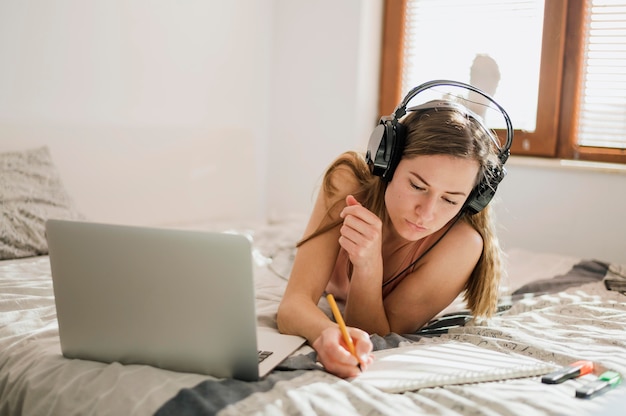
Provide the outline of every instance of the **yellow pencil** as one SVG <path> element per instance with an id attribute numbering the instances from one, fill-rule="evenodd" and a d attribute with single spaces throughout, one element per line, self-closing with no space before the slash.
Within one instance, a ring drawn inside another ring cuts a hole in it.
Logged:
<path id="1" fill-rule="evenodd" d="M 329 303 L 334 316 L 337 323 L 343 336 L 344 340 L 348 347 L 350 353 L 356 358 L 358 362 L 358 367 L 361 371 L 361 366 L 360 361 L 356 353 L 355 347 L 351 337 L 348 332 L 346 325 L 340 312 L 333 295 L 331 294 L 327 294 L 327 299 Z"/>

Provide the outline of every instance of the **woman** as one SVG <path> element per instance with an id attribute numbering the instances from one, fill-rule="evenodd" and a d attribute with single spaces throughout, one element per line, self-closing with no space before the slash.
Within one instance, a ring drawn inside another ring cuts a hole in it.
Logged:
<path id="1" fill-rule="evenodd" d="M 292 271 L 277 317 L 280 332 L 304 336 L 317 352 L 319 360 L 326 370 L 341 377 L 353 377 L 372 362 L 370 334 L 411 333 L 422 327 L 462 293 L 473 316 L 489 316 L 494 312 L 501 270 L 500 251 L 488 206 L 473 215 L 468 214 L 466 203 L 477 185 L 502 168 L 492 133 L 462 107 L 455 105 L 425 105 L 410 113 L 400 122 L 405 131 L 405 142 L 400 159 L 390 180 L 373 175 L 365 159 L 357 153 L 348 152 L 336 159 L 327 170 L 303 239 L 299 244 Z M 356 349 L 358 359 L 349 353 L 337 325 L 316 305 L 325 291 L 345 301 L 344 318 Z"/>

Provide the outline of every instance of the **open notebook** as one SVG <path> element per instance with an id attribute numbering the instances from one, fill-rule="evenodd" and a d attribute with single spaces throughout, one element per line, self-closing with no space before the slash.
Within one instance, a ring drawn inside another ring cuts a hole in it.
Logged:
<path id="1" fill-rule="evenodd" d="M 559 367 L 554 364 L 546 363 L 529 357 L 490 350 L 468 343 L 452 341 L 447 343 L 427 344 L 418 344 L 374 352 L 375 361 L 367 370 L 352 380 L 353 382 L 371 385 L 386 392 L 395 393 L 418 390 L 422 388 L 492 381 L 537 376 L 549 373 Z"/>

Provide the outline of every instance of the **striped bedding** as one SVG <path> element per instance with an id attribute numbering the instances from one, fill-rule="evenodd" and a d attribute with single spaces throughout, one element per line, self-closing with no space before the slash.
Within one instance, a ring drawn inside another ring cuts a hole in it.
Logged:
<path id="1" fill-rule="evenodd" d="M 262 381 L 252 383 L 163 370 L 149 366 L 112 364 L 66 359 L 61 355 L 48 256 L 0 261 L 0 415 L 134 415 L 263 414 L 282 415 L 305 414 L 317 415 L 384 414 L 482 414 L 515 415 L 552 414 L 610 414 L 615 409 L 623 409 L 626 390 L 623 386 L 592 400 L 576 399 L 573 394 L 577 385 L 595 378 L 597 374 L 555 385 L 548 386 L 533 378 L 425 389 L 405 394 L 390 394 L 329 375 L 316 363 L 314 350 L 304 345 Z M 596 362 L 596 373 L 608 368 L 626 375 L 626 296 L 619 291 L 607 289 L 605 281 L 622 279 L 623 266 L 545 253 L 509 250 L 507 260 L 508 278 L 503 283 L 500 313 L 485 323 L 473 321 L 460 302 L 456 302 L 426 328 L 415 334 L 391 334 L 385 337 L 371 336 L 376 349 L 386 349 L 409 344 L 461 341 L 504 352 L 512 351 L 562 366 L 583 358 Z M 258 324 L 275 330 L 275 313 L 285 286 L 294 252 L 293 245 L 301 233 L 300 223 L 286 221 L 281 223 L 244 225 L 202 224 L 198 228 L 244 233 L 253 238 Z M 329 314 L 328 306 L 322 300 L 319 305 Z"/>

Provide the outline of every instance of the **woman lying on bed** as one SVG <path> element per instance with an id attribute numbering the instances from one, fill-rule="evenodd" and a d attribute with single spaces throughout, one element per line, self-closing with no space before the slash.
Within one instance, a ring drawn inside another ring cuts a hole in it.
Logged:
<path id="1" fill-rule="evenodd" d="M 460 106 L 438 102 L 436 106 L 410 111 L 401 123 L 406 129 L 404 149 L 390 180 L 373 174 L 365 159 L 352 151 L 341 155 L 328 169 L 294 262 L 292 272 L 277 315 L 279 331 L 305 337 L 317 352 L 319 360 L 326 370 L 341 377 L 352 377 L 358 373 L 357 363 L 365 370 L 372 360 L 372 345 L 368 334 L 411 333 L 419 329 L 447 306 L 463 291 L 467 304 L 474 316 L 490 316 L 495 309 L 501 269 L 501 253 L 492 223 L 489 206 L 470 216 L 466 203 L 475 186 L 501 167 L 492 133 Z M 316 305 L 325 291 L 345 301 L 344 317 L 357 351 L 359 361 L 349 353 L 337 325 Z"/>

